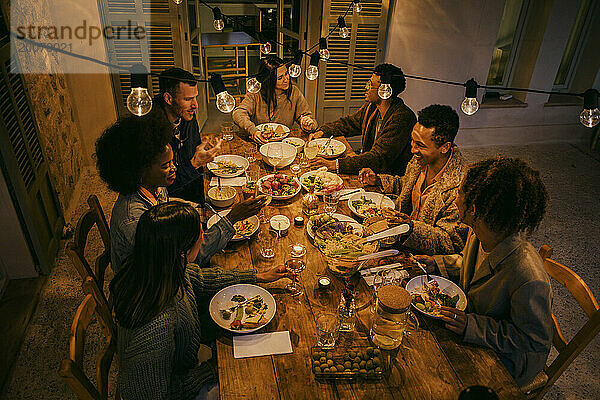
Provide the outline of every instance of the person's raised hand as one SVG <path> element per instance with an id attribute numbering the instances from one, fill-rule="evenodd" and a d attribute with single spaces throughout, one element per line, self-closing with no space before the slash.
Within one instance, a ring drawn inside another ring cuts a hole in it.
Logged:
<path id="1" fill-rule="evenodd" d="M 195 153 L 190 162 L 196 169 L 206 165 L 210 162 L 213 161 L 220 149 L 220 141 L 215 144 L 211 144 L 211 140 L 207 137 L 203 137 L 201 142 L 196 148 Z"/>
<path id="2" fill-rule="evenodd" d="M 426 255 L 416 255 L 415 254 L 414 259 L 423 265 L 428 273 L 432 273 L 436 272 L 437 266 L 432 256 Z"/>
<path id="3" fill-rule="evenodd" d="M 304 115 L 300 120 L 300 126 L 303 131 L 311 132 L 312 131 L 316 129 L 317 129 L 318 125 L 316 121 L 308 115 Z"/>
<path id="4" fill-rule="evenodd" d="M 292 274 L 283 266 L 277 266 L 266 271 L 257 273 L 257 278 L 258 282 L 272 282 L 282 278 L 291 278 Z"/>
<path id="5" fill-rule="evenodd" d="M 319 138 L 323 136 L 324 132 L 320 130 L 319 130 L 310 134 L 309 133 L 308 142 L 309 142 L 314 139 L 315 139 Z"/>
<path id="6" fill-rule="evenodd" d="M 248 199 L 234 205 L 227 216 L 227 219 L 233 224 L 239 221 L 244 220 L 258 213 L 264 205 L 266 201 L 266 196 L 259 196 L 257 197 Z"/>
<path id="7" fill-rule="evenodd" d="M 377 175 L 374 171 L 369 168 L 364 168 L 359 171 L 358 178 L 360 182 L 364 185 L 368 185 L 372 186 L 376 185 L 377 181 Z"/>
<path id="8" fill-rule="evenodd" d="M 336 164 L 335 160 L 328 160 L 321 157 L 317 157 L 313 158 L 315 159 L 309 160 L 309 167 L 312 168 L 317 168 L 325 166 L 330 171 L 335 171 L 336 169 Z"/>

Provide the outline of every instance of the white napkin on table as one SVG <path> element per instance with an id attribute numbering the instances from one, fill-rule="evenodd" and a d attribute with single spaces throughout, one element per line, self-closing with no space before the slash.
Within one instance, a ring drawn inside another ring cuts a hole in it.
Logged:
<path id="1" fill-rule="evenodd" d="M 234 358 L 242 358 L 278 354 L 287 354 L 293 352 L 290 338 L 289 331 L 279 331 L 281 332 L 276 332 L 238 336 L 233 336 L 233 342 Z"/>
<path id="2" fill-rule="evenodd" d="M 221 178 L 221 186 L 243 186 L 246 182 L 246 177 L 242 176 L 241 177 L 225 178 Z M 210 182 L 210 186 L 217 186 L 218 184 L 218 178 L 216 177 L 212 177 Z"/>

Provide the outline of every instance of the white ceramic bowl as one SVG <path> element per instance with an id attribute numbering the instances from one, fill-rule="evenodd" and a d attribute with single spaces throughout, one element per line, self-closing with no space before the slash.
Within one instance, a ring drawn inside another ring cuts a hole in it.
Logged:
<path id="1" fill-rule="evenodd" d="M 228 207 L 232 205 L 235 199 L 237 193 L 236 189 L 230 186 L 222 186 L 219 193 L 219 189 L 216 185 L 215 187 L 211 187 L 208 191 L 208 195 L 210 200 L 212 204 L 218 207 Z"/>
<path id="2" fill-rule="evenodd" d="M 274 164 L 269 161 L 269 154 L 274 154 L 280 147 L 283 157 L 277 165 L 276 168 L 282 168 L 286 167 L 291 164 L 294 160 L 297 154 L 296 149 L 292 144 L 286 143 L 271 142 L 265 144 L 260 147 L 259 151 L 261 155 L 264 162 L 271 166 Z"/>
<path id="3" fill-rule="evenodd" d="M 283 143 L 287 143 L 293 145 L 296 149 L 298 154 L 302 151 L 305 144 L 305 142 L 303 139 L 296 137 L 288 137 L 284 139 L 283 138 Z"/>

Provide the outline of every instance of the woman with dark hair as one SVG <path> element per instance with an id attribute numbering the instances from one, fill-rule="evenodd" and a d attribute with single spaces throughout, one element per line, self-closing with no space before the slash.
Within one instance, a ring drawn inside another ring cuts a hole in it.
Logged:
<path id="1" fill-rule="evenodd" d="M 538 171 L 531 169 L 523 160 L 499 157 L 478 162 L 472 165 L 464 177 L 458 192 L 457 205 L 462 222 L 471 227 L 463 252 L 458 255 L 434 256 L 417 256 L 432 272 L 438 269 L 441 274 L 458 282 L 468 299 L 466 312 L 454 308 L 442 307 L 441 317 L 448 329 L 461 336 L 465 342 L 492 348 L 521 387 L 532 381 L 544 366 L 550 349 L 553 332 L 551 308 L 552 293 L 550 283 L 541 258 L 535 248 L 526 240 L 525 233 L 532 233 L 541 222 L 547 207 L 548 195 Z"/>
<path id="2" fill-rule="evenodd" d="M 111 266 L 115 272 L 119 271 L 123 262 L 133 249 L 136 226 L 142 213 L 151 207 L 169 200 L 166 187 L 174 183 L 177 168 L 173 162 L 173 152 L 170 145 L 172 134 L 172 128 L 165 116 L 161 113 L 151 113 L 141 117 L 129 116 L 121 119 L 104 131 L 96 143 L 97 166 L 100 176 L 110 189 L 119 193 L 111 214 L 110 224 L 111 246 Z M 204 266 L 214 254 L 224 248 L 235 234 L 233 224 L 258 213 L 264 202 L 264 198 L 246 200 L 235 205 L 227 216 L 207 230 L 202 248 L 196 261 L 199 265 Z"/>
<path id="3" fill-rule="evenodd" d="M 267 79 L 263 82 L 259 93 L 247 93 L 241 104 L 234 110 L 232 115 L 233 121 L 257 143 L 263 144 L 269 141 L 270 134 L 259 131 L 255 126 L 263 123 L 274 122 L 279 123 L 291 128 L 294 122 L 298 123 L 302 130 L 309 132 L 315 130 L 318 125 L 313 117 L 306 99 L 297 87 L 291 84 L 288 68 L 281 59 L 275 56 L 269 56 L 261 60 L 259 75 L 268 74 Z"/>
<path id="4" fill-rule="evenodd" d="M 110 286 L 118 328 L 118 341 L 117 356 L 119 363 L 118 387 L 123 398 L 131 400 L 141 399 L 194 399 L 200 393 L 206 394 L 217 381 L 216 360 L 198 363 L 198 352 L 201 341 L 201 329 L 206 322 L 200 320 L 197 302 L 198 297 L 215 293 L 222 288 L 237 283 L 271 282 L 289 275 L 282 266 L 260 273 L 253 270 L 223 270 L 219 268 L 200 268 L 191 262 L 196 258 L 202 242 L 202 232 L 199 214 L 188 204 L 177 202 L 167 202 L 153 207 L 142 214 L 137 227 L 133 254 L 127 259 L 125 266 L 113 279 Z"/>

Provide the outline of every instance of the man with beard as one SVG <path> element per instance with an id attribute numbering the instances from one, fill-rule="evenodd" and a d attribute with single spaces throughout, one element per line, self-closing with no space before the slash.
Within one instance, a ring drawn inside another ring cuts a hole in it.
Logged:
<path id="1" fill-rule="evenodd" d="M 169 192 L 172 197 L 180 198 L 200 204 L 204 204 L 203 166 L 212 161 L 220 148 L 221 139 L 217 139 L 211 144 L 207 138 L 201 139 L 195 113 L 197 106 L 198 87 L 197 82 L 192 74 L 180 68 L 172 67 L 162 72 L 159 76 L 159 87 L 160 93 L 154 101 L 158 105 L 157 109 L 163 112 L 173 127 L 173 136 L 170 144 L 174 154 L 174 160 L 177 167 L 177 176 L 175 181 L 169 188 Z"/>
<path id="2" fill-rule="evenodd" d="M 427 107 L 418 112 L 418 120 L 411 133 L 411 151 L 413 156 L 406 169 L 404 176 L 378 175 L 368 168 L 362 169 L 359 173 L 359 178 L 364 185 L 379 185 L 384 193 L 393 193 L 399 196 L 396 205 L 398 211 L 386 210 L 389 219 L 396 223 L 407 223 L 412 227 L 402 245 L 426 254 L 455 254 L 463 249 L 468 230 L 466 226 L 460 223 L 456 200 L 465 162 L 454 142 L 459 126 L 459 116 L 450 106 L 434 104 Z"/>

